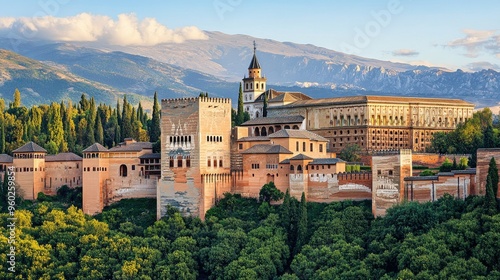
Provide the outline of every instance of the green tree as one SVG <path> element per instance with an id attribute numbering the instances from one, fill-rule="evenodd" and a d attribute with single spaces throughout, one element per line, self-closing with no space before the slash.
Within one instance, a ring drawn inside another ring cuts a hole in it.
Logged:
<path id="1" fill-rule="evenodd" d="M 360 155 L 361 153 L 361 148 L 359 145 L 355 144 L 349 144 L 343 149 L 341 151 L 338 156 L 340 158 L 348 162 L 356 162 L 360 161 L 361 157 Z"/>
<path id="2" fill-rule="evenodd" d="M 497 195 L 498 187 L 499 180 L 498 169 L 495 158 L 493 156 L 490 160 L 489 164 L 488 173 L 487 173 L 491 180 L 493 191 L 494 197 L 498 196 Z"/>
<path id="3" fill-rule="evenodd" d="M 21 107 L 21 95 L 20 91 L 16 88 L 13 95 L 13 102 L 11 104 L 10 108 L 17 108 Z"/>
<path id="4" fill-rule="evenodd" d="M 497 203 L 494 191 L 492 180 L 490 175 L 487 176 L 486 185 L 486 191 L 484 208 L 485 212 L 489 215 L 495 215 L 497 212 Z"/>
<path id="5" fill-rule="evenodd" d="M 54 142 L 57 147 L 57 151 L 61 152 L 67 149 L 67 145 L 64 140 L 64 132 L 61 114 L 60 113 L 60 106 L 57 102 L 53 102 L 50 107 L 49 116 L 48 128 L 49 136 L 49 142 Z"/>
<path id="6" fill-rule="evenodd" d="M 98 114 L 97 113 L 96 122 L 95 140 L 95 141 L 99 143 L 104 144 L 104 133 L 102 124 L 100 115 Z"/>
<path id="7" fill-rule="evenodd" d="M 263 110 L 263 117 L 267 117 L 268 100 L 268 96 L 265 92 L 264 95 Z"/>
<path id="8" fill-rule="evenodd" d="M 236 124 L 237 126 L 242 124 L 245 121 L 244 110 L 243 96 L 242 85 L 240 81 L 239 88 L 238 102 L 237 113 Z"/>
<path id="9" fill-rule="evenodd" d="M 303 192 L 301 197 L 301 201 L 300 201 L 298 218 L 297 229 L 297 240 L 295 244 L 294 250 L 294 254 L 296 254 L 301 250 L 302 246 L 306 244 L 307 230 L 308 226 L 307 215 L 307 204 L 305 196 L 305 193 Z"/>
<path id="10" fill-rule="evenodd" d="M 5 127 L 4 114 L 2 110 L 0 113 L 0 154 L 4 154 L 6 149 L 5 136 Z"/>
<path id="11" fill-rule="evenodd" d="M 452 170 L 453 164 L 447 157 L 445 160 L 439 168 L 439 171 L 442 172 L 450 172 Z"/>
<path id="12" fill-rule="evenodd" d="M 266 202 L 277 201 L 283 198 L 284 194 L 279 190 L 275 186 L 274 182 L 271 181 L 263 186 L 260 191 L 259 194 L 259 200 L 262 202 Z"/>
<path id="13" fill-rule="evenodd" d="M 465 170 L 468 166 L 468 159 L 465 157 L 461 157 L 458 165 L 458 169 L 463 170 Z"/>
<path id="14" fill-rule="evenodd" d="M 160 138 L 160 134 L 161 130 L 160 125 L 160 107 L 157 98 L 157 93 L 155 92 L 154 96 L 153 109 L 150 128 L 149 129 L 149 141 L 151 142 L 155 142 L 159 140 Z"/>
<path id="15" fill-rule="evenodd" d="M 484 134 L 483 139 L 484 147 L 487 148 L 493 148 L 496 146 L 493 128 L 492 124 L 488 124 L 485 129 L 483 134 Z"/>

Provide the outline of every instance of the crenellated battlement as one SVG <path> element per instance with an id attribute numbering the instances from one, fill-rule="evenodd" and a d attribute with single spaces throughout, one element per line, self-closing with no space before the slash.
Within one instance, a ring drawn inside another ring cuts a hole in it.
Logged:
<path id="1" fill-rule="evenodd" d="M 165 99 L 161 99 L 162 103 L 170 104 L 183 103 L 195 103 L 199 101 L 200 102 L 215 103 L 231 103 L 231 99 L 229 98 L 206 97 L 187 97 L 185 98 L 179 98 Z"/>
<path id="2" fill-rule="evenodd" d="M 370 172 L 358 172 L 354 173 L 337 173 L 337 176 L 338 180 L 346 180 L 344 181 L 353 180 L 372 180 L 372 173 Z"/>

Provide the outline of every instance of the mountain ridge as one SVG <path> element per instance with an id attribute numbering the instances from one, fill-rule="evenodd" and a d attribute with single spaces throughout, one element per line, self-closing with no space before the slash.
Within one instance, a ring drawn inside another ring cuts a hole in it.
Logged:
<path id="1" fill-rule="evenodd" d="M 254 39 L 257 44 L 257 54 L 263 73 L 268 79 L 268 88 L 279 90 L 299 90 L 316 98 L 373 93 L 386 95 L 391 94 L 407 96 L 458 98 L 474 102 L 479 106 L 495 104 L 500 101 L 500 74 L 493 70 L 484 70 L 477 72 L 452 71 L 437 67 L 418 66 L 379 60 L 350 55 L 309 44 L 301 44 L 256 38 L 246 35 L 231 35 L 218 32 L 205 31 L 209 39 L 205 40 L 161 44 L 151 47 L 127 46 L 98 46 L 94 43 L 70 42 L 45 42 L 21 41 L 13 43 L 22 55 L 41 61 L 49 65 L 121 91 L 135 92 L 139 95 L 150 95 L 157 90 L 161 98 L 190 96 L 207 91 L 213 96 L 229 97 L 236 101 L 238 84 L 247 73 L 247 66 L 253 54 L 252 43 Z M 0 43 L 5 46 L 5 39 L 0 39 Z"/>

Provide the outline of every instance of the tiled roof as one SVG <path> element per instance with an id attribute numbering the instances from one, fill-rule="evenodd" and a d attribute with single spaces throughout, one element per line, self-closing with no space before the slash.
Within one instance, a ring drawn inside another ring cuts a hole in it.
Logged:
<path id="1" fill-rule="evenodd" d="M 13 157 L 7 154 L 0 154 L 0 162 L 3 163 L 12 163 L 13 161 Z"/>
<path id="2" fill-rule="evenodd" d="M 301 100 L 311 100 L 312 98 L 300 92 L 283 92 L 283 94 L 279 95 L 276 97 L 268 101 L 269 103 L 278 102 L 295 102 Z"/>
<path id="3" fill-rule="evenodd" d="M 269 137 L 265 136 L 251 136 L 249 137 L 243 137 L 237 140 L 238 141 L 242 142 L 249 141 L 269 141 Z"/>
<path id="4" fill-rule="evenodd" d="M 331 164 L 336 164 L 340 162 L 345 162 L 341 159 L 337 158 L 317 158 L 308 164 L 316 165 Z"/>
<path id="5" fill-rule="evenodd" d="M 291 115 L 293 116 L 277 117 L 266 117 L 256 118 L 248 121 L 240 125 L 243 126 L 248 126 L 266 124 L 279 124 L 298 123 L 302 123 L 304 119 L 304 117 L 300 115 Z"/>
<path id="6" fill-rule="evenodd" d="M 249 66 L 248 69 L 260 69 L 261 67 L 259 63 L 255 53 L 254 53 L 253 57 Z"/>
<path id="7" fill-rule="evenodd" d="M 301 138 L 313 140 L 318 141 L 328 141 L 327 139 L 321 136 L 307 130 L 299 130 L 287 129 L 283 129 L 269 135 L 267 136 L 270 138 Z"/>
<path id="8" fill-rule="evenodd" d="M 144 149 L 152 149 L 152 143 L 150 142 L 135 142 L 129 143 L 127 144 L 123 142 L 116 146 L 109 149 L 110 152 L 114 152 L 131 151 L 141 151 Z"/>
<path id="9" fill-rule="evenodd" d="M 270 103 L 277 102 L 293 102 L 301 100 L 309 100 L 313 98 L 309 96 L 300 92 L 289 92 L 277 91 L 273 89 L 268 89 L 257 97 L 254 102 L 263 102 L 264 100 L 265 95 L 267 95 L 269 104 Z"/>
<path id="10" fill-rule="evenodd" d="M 292 152 L 280 145 L 262 144 L 257 144 L 246 150 L 240 153 L 245 154 L 293 154 Z"/>
<path id="11" fill-rule="evenodd" d="M 287 105 L 283 105 L 283 107 L 302 107 L 313 106 L 334 105 L 338 104 L 339 105 L 352 104 L 372 102 L 395 103 L 409 103 L 413 104 L 417 103 L 430 104 L 440 104 L 459 105 L 470 106 L 474 107 L 474 104 L 458 99 L 430 98 L 411 97 L 391 96 L 374 96 L 364 95 L 362 96 L 351 96 L 345 97 L 327 98 L 304 100 L 297 101 Z"/>
<path id="12" fill-rule="evenodd" d="M 82 151 L 83 153 L 92 152 L 105 152 L 109 150 L 103 146 L 102 145 L 98 143 L 94 143 L 94 144 L 90 146 Z"/>
<path id="13" fill-rule="evenodd" d="M 17 149 L 11 152 L 16 153 L 23 153 L 38 152 L 47 153 L 47 151 L 43 148 L 37 144 L 31 141 L 29 142 Z"/>
<path id="14" fill-rule="evenodd" d="M 302 154 L 299 154 L 291 158 L 289 159 L 291 160 L 312 160 L 312 158 L 306 155 Z"/>
<path id="15" fill-rule="evenodd" d="M 159 153 L 148 153 L 150 154 L 145 154 L 139 157 L 141 159 L 156 159 L 161 158 L 161 154 Z"/>
<path id="16" fill-rule="evenodd" d="M 45 161 L 47 162 L 51 162 L 70 161 L 82 161 L 82 157 L 70 152 L 66 152 L 68 153 L 61 153 L 54 155 L 48 155 L 45 157 Z"/>

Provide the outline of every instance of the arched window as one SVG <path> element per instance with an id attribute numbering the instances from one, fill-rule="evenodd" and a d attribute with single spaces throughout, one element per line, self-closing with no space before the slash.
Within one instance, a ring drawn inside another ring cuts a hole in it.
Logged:
<path id="1" fill-rule="evenodd" d="M 285 129 L 290 129 L 290 126 L 289 125 L 285 125 L 284 128 Z"/>
<path id="2" fill-rule="evenodd" d="M 290 170 L 293 171 L 294 171 L 294 166 L 292 165 L 290 165 Z"/>
<path id="3" fill-rule="evenodd" d="M 260 136 L 260 131 L 258 127 L 256 127 L 254 133 L 255 136 Z"/>
<path id="4" fill-rule="evenodd" d="M 274 128 L 273 127 L 269 127 L 269 134 L 275 133 L 274 132 Z"/>
<path id="5" fill-rule="evenodd" d="M 127 166 L 123 164 L 122 164 L 119 169 L 120 176 L 125 177 L 127 177 Z"/>
<path id="6" fill-rule="evenodd" d="M 182 163 L 182 157 L 183 156 L 179 155 L 177 157 L 177 167 L 181 168 L 183 164 Z"/>
<path id="7" fill-rule="evenodd" d="M 296 125 L 295 124 L 292 128 L 292 129 L 297 130 L 300 128 Z"/>
<path id="8" fill-rule="evenodd" d="M 256 83 L 256 89 L 259 89 L 259 85 L 260 84 Z"/>
<path id="9" fill-rule="evenodd" d="M 261 83 L 261 89 L 264 89 L 264 83 Z"/>
<path id="10" fill-rule="evenodd" d="M 258 110 L 256 113 L 256 118 L 259 118 L 260 117 L 259 112 Z"/>
<path id="11" fill-rule="evenodd" d="M 261 131 L 261 135 L 263 136 L 267 136 L 267 131 L 265 127 L 262 127 Z"/>
<path id="12" fill-rule="evenodd" d="M 302 170 L 302 166 L 300 165 L 297 166 L 297 171 L 301 172 Z"/>

